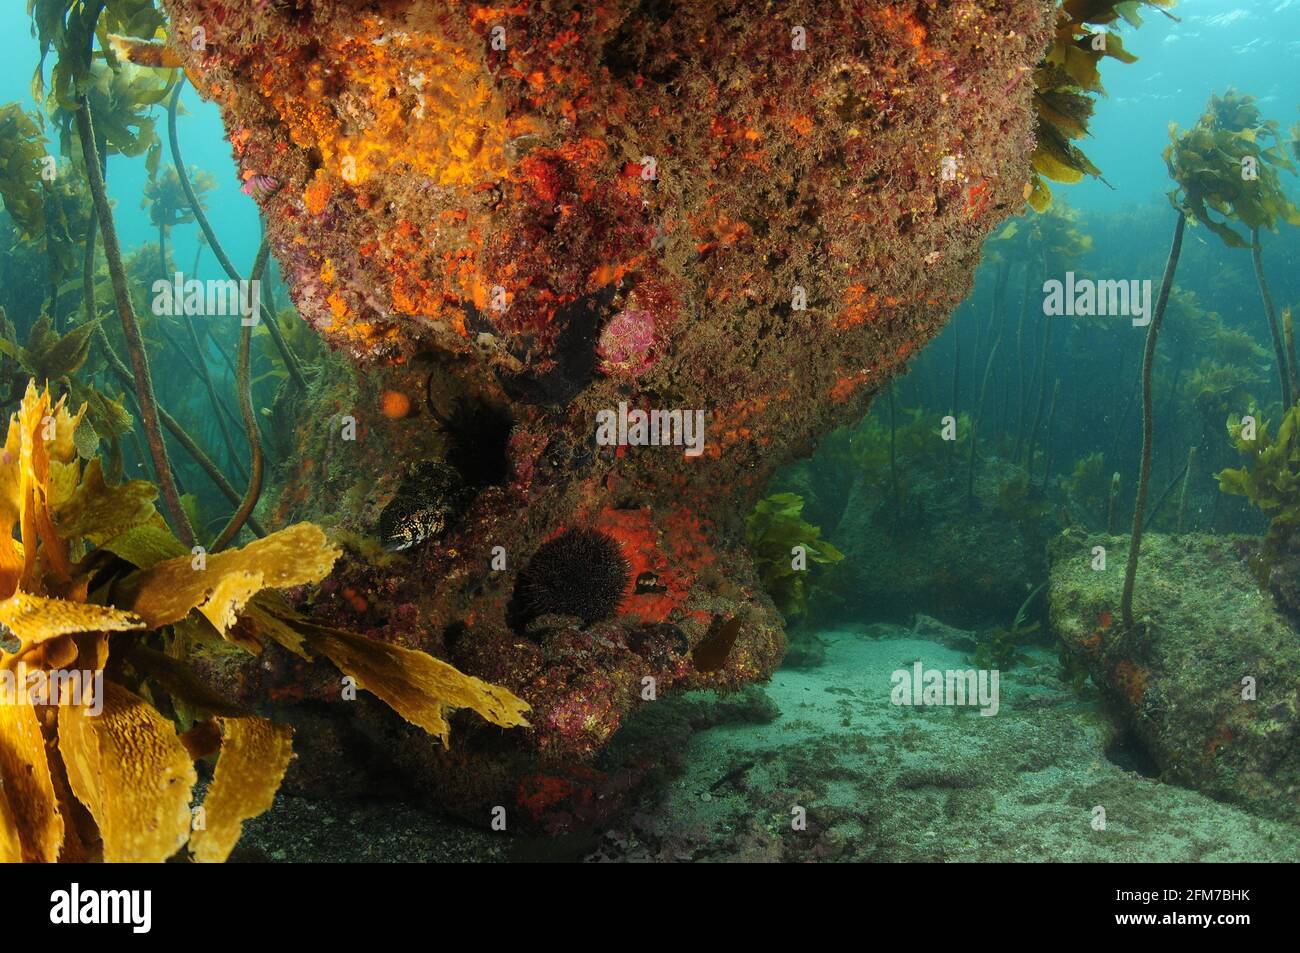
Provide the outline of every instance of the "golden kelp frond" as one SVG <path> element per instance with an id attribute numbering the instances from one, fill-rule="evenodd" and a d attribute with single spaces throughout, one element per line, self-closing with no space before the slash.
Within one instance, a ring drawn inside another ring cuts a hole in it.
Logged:
<path id="1" fill-rule="evenodd" d="M 314 524 L 294 525 L 241 548 L 215 554 L 191 553 L 174 537 L 155 508 L 156 488 L 139 480 L 110 486 L 90 441 L 76 439 L 87 408 L 74 414 L 30 383 L 19 409 L 11 418 L 0 460 L 0 625 L 20 643 L 0 658 L 0 667 L 101 672 L 114 652 L 113 679 L 86 700 L 65 691 L 57 704 L 57 723 L 44 728 L 31 705 L 0 705 L 0 860 L 96 860 L 119 861 L 166 861 L 189 840 L 196 860 L 226 860 L 246 820 L 268 809 L 290 762 L 292 732 L 234 706 L 196 676 L 183 659 L 157 652 L 136 636 L 171 626 L 171 651 L 181 651 L 200 633 L 226 650 L 259 653 L 268 640 L 300 655 L 323 654 L 411 721 L 447 740 L 449 711 L 469 707 L 504 728 L 522 724 L 526 704 L 502 688 L 483 683 L 430 656 L 306 622 L 276 590 L 320 582 L 342 554 Z M 215 778 L 204 805 L 204 824 L 191 836 L 190 800 L 196 777 L 194 761 L 219 751 Z"/>
<path id="2" fill-rule="evenodd" d="M 275 724 L 261 717 L 243 717 L 219 717 L 215 720 L 221 731 L 221 748 L 212 783 L 203 803 L 204 826 L 194 832 L 190 839 L 190 847 L 195 860 L 201 862 L 224 862 L 239 839 L 243 822 L 262 813 L 270 808 L 292 756 L 292 727 Z"/>
<path id="3" fill-rule="evenodd" d="M 31 454 L 34 469 L 41 471 L 50 458 L 66 464 L 75 457 L 74 431 L 84 417 L 84 407 L 75 415 L 69 414 L 65 406 L 66 398 L 61 398 L 56 404 L 52 400 L 48 386 L 38 391 L 33 378 L 29 382 L 16 417 L 11 417 L 9 434 L 6 443 L 7 450 L 13 442 L 15 425 L 18 429 L 20 454 Z"/>
<path id="4" fill-rule="evenodd" d="M 1026 199 L 1028 203 L 1035 212 L 1044 213 L 1051 206 L 1052 198 L 1050 187 L 1038 176 L 1034 176 L 1030 183 L 1026 187 Z"/>
<path id="5" fill-rule="evenodd" d="M 63 635 L 47 639 L 22 655 L 21 660 L 26 667 L 50 671 L 70 669 L 78 659 L 79 649 L 73 636 Z"/>
<path id="6" fill-rule="evenodd" d="M 186 554 L 186 549 L 174 536 L 157 513 L 150 522 L 136 526 L 103 542 L 99 548 L 109 551 L 137 568 L 148 569 L 163 561 L 180 557 Z"/>
<path id="7" fill-rule="evenodd" d="M 52 508 L 56 515 L 58 532 L 63 539 L 83 538 L 98 546 L 135 528 L 150 523 L 157 513 L 153 503 L 157 496 L 157 489 L 153 484 L 143 481 L 133 481 L 109 487 L 104 477 L 100 459 L 91 460 L 71 495 L 55 503 L 52 493 Z"/>
<path id="8" fill-rule="evenodd" d="M 0 595 L 6 595 L 14 593 L 17 589 L 24 564 L 24 556 L 21 544 L 14 540 L 8 533 L 0 532 Z"/>
<path id="9" fill-rule="evenodd" d="M 247 619 L 260 637 L 274 641 L 303 658 L 309 658 L 312 651 L 325 655 L 339 670 L 355 679 L 359 688 L 372 692 L 406 720 L 448 743 L 449 727 L 446 714 L 457 708 L 470 708 L 489 721 L 502 727 L 520 727 L 528 724 L 522 715 L 532 707 L 503 687 L 483 682 L 428 654 L 311 622 L 291 609 L 275 593 L 264 593 L 248 607 Z"/>
<path id="10" fill-rule="evenodd" d="M 341 551 L 332 545 L 317 526 L 303 522 L 271 534 L 244 547 L 207 556 L 205 569 L 196 569 L 190 556 L 171 559 L 132 575 L 123 584 L 123 603 L 144 618 L 150 629 L 177 622 L 198 607 L 223 634 L 233 623 L 237 612 L 259 589 L 288 587 L 321 581 L 329 572 Z"/>
<path id="11" fill-rule="evenodd" d="M 48 640 L 74 633 L 98 631 L 125 631 L 145 629 L 144 621 L 134 614 L 111 607 L 44 597 L 20 592 L 0 602 L 0 623 L 8 627 L 22 643 L 23 651 Z"/>
<path id="12" fill-rule="evenodd" d="M 303 634 L 284 619 L 293 616 L 293 610 L 276 593 L 263 593 L 255 597 L 246 608 L 244 618 L 251 623 L 257 634 L 278 644 L 301 658 L 310 660 Z"/>
<path id="13" fill-rule="evenodd" d="M 0 456 L 0 524 L 11 529 L 19 521 L 23 508 L 23 502 L 21 480 L 21 469 L 18 464 L 22 447 L 22 431 L 15 417 L 11 416 L 3 452 Z"/>
<path id="14" fill-rule="evenodd" d="M 451 665 L 424 653 L 341 630 L 300 622 L 298 626 L 305 635 L 309 648 L 323 654 L 346 675 L 352 676 L 360 687 L 373 693 L 408 721 L 448 744 L 449 728 L 447 713 L 458 708 L 470 708 L 487 720 L 502 727 L 528 726 L 523 714 L 531 707 L 506 689 L 464 674 Z"/>
<path id="15" fill-rule="evenodd" d="M 1045 180 L 1074 184 L 1087 176 L 1101 177 L 1100 172 L 1073 142 L 1087 136 L 1095 97 L 1103 94 L 1099 63 L 1107 56 L 1128 64 L 1138 59 L 1126 50 L 1120 35 L 1101 28 L 1122 18 L 1135 27 L 1142 22 L 1136 11 L 1141 5 L 1163 8 L 1173 6 L 1173 0 L 1064 0 L 1058 9 L 1053 41 L 1034 75 L 1037 145 L 1032 158 L 1034 173 L 1025 197 L 1035 211 L 1044 212 L 1051 202 L 1051 192 Z"/>
<path id="16" fill-rule="evenodd" d="M 1166 16 L 1175 19 L 1166 11 L 1175 5 L 1175 0 L 1127 0 L 1127 2 L 1115 2 L 1115 0 L 1063 0 L 1062 8 L 1074 21 L 1108 25 L 1121 17 L 1134 26 L 1140 26 L 1143 22 L 1139 14 L 1140 7 L 1145 6 L 1153 7 Z"/>
<path id="17" fill-rule="evenodd" d="M 58 858 L 64 827 L 53 788 L 44 737 L 34 707 L 22 701 L 0 703 L 0 800 L 5 801 L 0 811 L 0 857 L 5 860 L 13 840 L 19 843 L 21 859 L 30 862 L 53 862 Z"/>
<path id="18" fill-rule="evenodd" d="M 62 463 L 51 460 L 48 493 L 48 499 L 51 510 L 57 514 L 63 508 L 76 496 L 82 478 L 80 462 Z M 62 534 L 66 537 L 70 534 Z"/>
<path id="19" fill-rule="evenodd" d="M 53 414 L 53 437 L 48 443 L 47 449 L 50 460 L 65 464 L 69 463 L 77 458 L 75 432 L 84 419 L 87 409 L 84 404 L 75 415 L 69 414 L 65 405 L 66 398 L 61 398 Z"/>
<path id="20" fill-rule="evenodd" d="M 205 601 L 198 607 L 198 611 L 209 621 L 216 630 L 224 635 L 235 625 L 238 613 L 252 597 L 264 588 L 263 574 L 259 572 L 235 571 L 226 574 L 218 581 Z"/>
<path id="21" fill-rule="evenodd" d="M 30 592 L 43 591 L 43 583 L 37 563 L 38 542 L 47 562 L 59 580 L 67 581 L 70 571 L 66 547 L 55 531 L 49 503 L 51 462 L 68 464 L 76 455 L 73 435 L 84 414 L 85 407 L 74 416 L 68 414 L 62 401 L 52 404 L 48 387 L 39 392 L 30 380 L 17 414 L 11 417 L 3 455 L 0 459 L 0 536 L 12 536 L 13 523 L 19 522 L 23 558 L 21 578 L 15 581 L 9 576 L 7 553 L 0 553 L 0 598 L 12 595 L 17 585 Z"/>
<path id="22" fill-rule="evenodd" d="M 1048 91 L 1035 93 L 1035 107 L 1039 120 L 1057 128 L 1061 133 L 1072 139 L 1085 138 L 1094 107 L 1093 100 L 1087 95 L 1066 90 Z"/>
<path id="23" fill-rule="evenodd" d="M 105 862 L 162 862 L 172 856 L 186 842 L 190 831 L 190 797 L 197 775 L 189 755 L 177 735 L 172 723 L 141 698 L 120 686 L 106 682 L 103 712 L 90 717 L 81 706 L 65 705 L 59 708 L 58 742 L 73 793 L 94 817 L 103 840 Z"/>
<path id="24" fill-rule="evenodd" d="M 0 789 L 0 863 L 21 863 L 24 859 L 19 832 L 21 827 L 21 822 L 10 805 L 4 792 Z"/>

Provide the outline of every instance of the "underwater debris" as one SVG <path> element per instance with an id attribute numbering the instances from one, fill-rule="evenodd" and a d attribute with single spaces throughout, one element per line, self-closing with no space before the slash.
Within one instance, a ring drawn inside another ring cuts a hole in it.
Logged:
<path id="1" fill-rule="evenodd" d="M 533 556 L 518 578 L 512 602 L 515 628 L 520 629 L 543 615 L 571 616 L 580 619 L 585 627 L 614 615 L 622 602 L 631 580 L 629 562 L 616 541 L 609 534 L 589 529 L 570 529 L 542 545 Z"/>
<path id="2" fill-rule="evenodd" d="M 402 482 L 393 498 L 381 512 L 378 523 L 378 533 L 382 547 L 389 552 L 401 551 L 442 535 L 451 523 L 463 510 L 467 496 L 461 475 L 453 468 L 442 461 L 430 460 L 416 465 Z"/>

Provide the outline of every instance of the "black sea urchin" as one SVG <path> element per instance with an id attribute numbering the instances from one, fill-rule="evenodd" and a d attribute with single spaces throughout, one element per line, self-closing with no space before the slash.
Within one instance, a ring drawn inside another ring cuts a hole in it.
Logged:
<path id="1" fill-rule="evenodd" d="M 617 542 L 607 534 L 589 529 L 572 529 L 545 543 L 538 549 L 518 578 L 511 607 L 515 625 L 521 627 L 543 615 L 551 614 L 578 617 L 585 627 L 614 615 L 630 582 L 630 567 Z"/>

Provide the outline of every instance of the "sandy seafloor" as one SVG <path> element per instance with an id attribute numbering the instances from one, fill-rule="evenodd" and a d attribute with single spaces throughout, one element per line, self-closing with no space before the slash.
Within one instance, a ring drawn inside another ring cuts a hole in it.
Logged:
<path id="1" fill-rule="evenodd" d="M 662 861 L 1294 861 L 1300 857 L 1300 829 L 1153 779 L 1106 718 L 1094 689 L 1078 694 L 1060 679 L 1056 656 L 1044 649 L 1030 649 L 1031 662 L 1001 674 L 1001 709 L 993 718 L 954 708 L 903 708 L 890 703 L 891 673 L 921 660 L 927 668 L 969 669 L 966 653 L 942 644 L 954 631 L 930 624 L 918 630 L 880 625 L 821 633 L 825 659 L 814 668 L 781 670 L 768 685 L 719 703 L 704 695 L 654 703 L 700 710 L 716 704 L 727 711 L 713 726 L 689 733 L 679 775 L 644 796 L 638 807 L 611 829 L 548 840 L 480 830 L 389 800 L 321 802 L 280 795 L 271 811 L 248 824 L 234 861 L 475 861 L 546 860 Z M 806 829 L 793 830 L 796 806 L 806 809 Z M 1105 809 L 1105 830 L 1094 829 L 1094 808 Z"/>

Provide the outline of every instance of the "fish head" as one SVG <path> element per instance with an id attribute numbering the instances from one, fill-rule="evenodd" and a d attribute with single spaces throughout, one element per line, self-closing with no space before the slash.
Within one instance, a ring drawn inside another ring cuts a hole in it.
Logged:
<path id="1" fill-rule="evenodd" d="M 412 547 L 423 539 L 422 523 L 418 509 L 399 496 L 390 502 L 381 513 L 378 524 L 379 541 L 384 550 L 390 552 L 399 552 Z"/>

